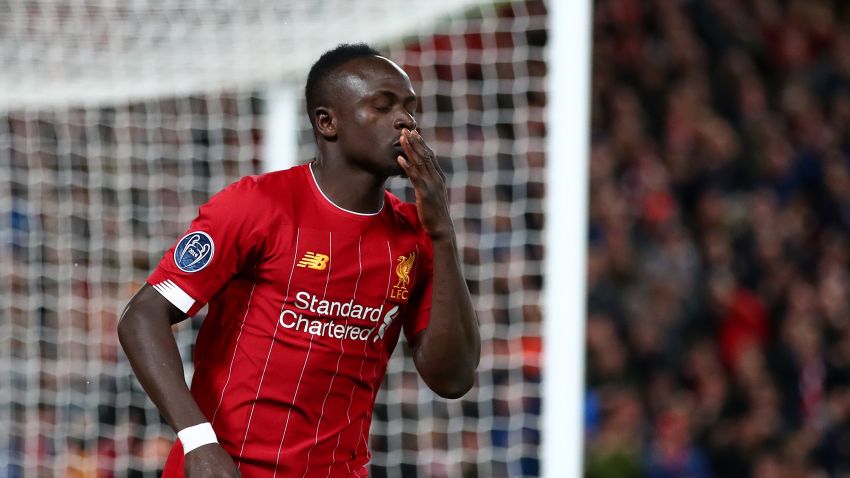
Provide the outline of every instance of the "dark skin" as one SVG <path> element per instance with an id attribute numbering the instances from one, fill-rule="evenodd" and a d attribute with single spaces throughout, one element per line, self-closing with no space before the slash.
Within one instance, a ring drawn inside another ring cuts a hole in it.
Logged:
<path id="1" fill-rule="evenodd" d="M 418 101 L 408 77 L 397 65 L 382 57 L 366 57 L 349 61 L 334 71 L 326 84 L 331 86 L 311 114 L 319 152 L 312 167 L 322 191 L 338 206 L 357 212 L 372 213 L 382 208 L 385 183 L 389 176 L 404 174 L 414 187 L 420 222 L 431 239 L 434 253 L 432 306 L 429 326 L 415 337 L 411 344 L 415 366 L 425 382 L 434 392 L 445 398 L 459 398 L 471 389 L 481 352 L 478 323 L 461 269 L 454 228 L 449 214 L 445 178 L 431 150 L 417 130 L 414 114 Z M 182 364 L 170 326 L 187 317 L 147 284 L 130 301 L 119 324 L 119 338 L 139 380 L 172 428 L 177 430 L 208 421 L 192 397 L 184 379 Z M 231 477 L 240 475 L 231 457 L 218 444 L 208 444 L 188 453 L 185 458 L 186 477 Z"/>
<path id="2" fill-rule="evenodd" d="M 192 396 L 185 381 L 182 361 L 170 326 L 188 318 L 184 314 L 148 284 L 145 284 L 132 298 L 123 312 L 118 328 L 119 339 L 139 381 L 171 427 L 176 431 L 208 421 Z M 219 444 L 206 444 L 185 455 L 184 470 L 186 477 L 236 477 L 240 475 L 230 455 Z"/>

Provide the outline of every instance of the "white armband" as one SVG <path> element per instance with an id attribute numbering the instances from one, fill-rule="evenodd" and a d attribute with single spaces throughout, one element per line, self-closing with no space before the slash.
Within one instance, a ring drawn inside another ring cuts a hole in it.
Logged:
<path id="1" fill-rule="evenodd" d="M 201 446 L 212 443 L 218 443 L 214 430 L 209 422 L 205 422 L 200 424 L 185 428 L 177 433 L 178 438 L 182 444 L 184 455 Z"/>

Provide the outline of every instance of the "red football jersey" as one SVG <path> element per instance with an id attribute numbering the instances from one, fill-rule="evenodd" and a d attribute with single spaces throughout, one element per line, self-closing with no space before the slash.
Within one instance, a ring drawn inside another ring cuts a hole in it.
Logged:
<path id="1" fill-rule="evenodd" d="M 222 446 L 234 458 L 243 476 L 320 477 L 364 477 L 370 456 L 367 444 L 374 401 L 402 327 L 409 340 L 427 326 L 431 310 L 432 246 L 419 221 L 415 207 L 386 192 L 382 209 L 377 214 L 360 214 L 337 207 L 320 190 L 308 165 L 241 179 L 210 199 L 185 234 L 166 254 L 147 281 L 169 301 L 191 316 L 209 302 L 209 311 L 197 336 L 191 392 L 213 427 Z M 183 476 L 183 454 L 178 440 L 166 463 L 164 476 Z"/>

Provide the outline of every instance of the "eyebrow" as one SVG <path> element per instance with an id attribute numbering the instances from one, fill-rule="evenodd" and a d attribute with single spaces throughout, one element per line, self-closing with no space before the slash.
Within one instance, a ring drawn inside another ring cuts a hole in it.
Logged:
<path id="1" fill-rule="evenodd" d="M 384 96 L 389 97 L 393 100 L 396 100 L 400 97 L 392 91 L 384 89 L 379 89 L 368 95 L 370 99 L 380 96 Z M 402 103 L 405 104 L 412 102 L 418 104 L 418 97 L 415 95 L 408 95 L 402 99 Z"/>

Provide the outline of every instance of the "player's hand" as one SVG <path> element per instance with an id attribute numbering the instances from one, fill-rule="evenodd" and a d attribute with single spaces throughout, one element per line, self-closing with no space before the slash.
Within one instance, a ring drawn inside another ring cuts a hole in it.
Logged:
<path id="1" fill-rule="evenodd" d="M 445 176 L 436 160 L 435 154 L 426 144 L 418 131 L 411 131 L 405 128 L 401 133 L 400 143 L 406 156 L 398 156 L 397 161 L 410 180 L 414 188 L 419 218 L 421 223 L 433 241 L 453 237 L 453 227 L 448 208 L 448 200 L 445 182 Z"/>
<path id="2" fill-rule="evenodd" d="M 186 478 L 237 478 L 241 476 L 233 460 L 227 452 L 218 443 L 211 443 L 197 448 L 187 453 L 184 459 L 184 472 Z"/>

